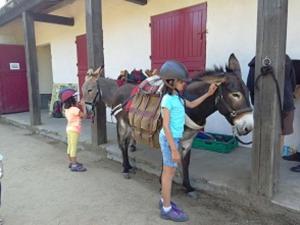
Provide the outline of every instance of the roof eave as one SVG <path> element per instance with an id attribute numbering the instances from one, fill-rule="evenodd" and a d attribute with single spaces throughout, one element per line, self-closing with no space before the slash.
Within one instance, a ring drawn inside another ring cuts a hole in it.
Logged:
<path id="1" fill-rule="evenodd" d="M 33 11 L 38 10 L 42 10 L 50 7 L 59 3 L 63 1 L 64 0 L 13 0 L 4 5 L 0 10 L 0 26 L 2 26 L 10 22 L 20 16 L 21 16 L 24 11 L 28 11 L 29 10 Z"/>

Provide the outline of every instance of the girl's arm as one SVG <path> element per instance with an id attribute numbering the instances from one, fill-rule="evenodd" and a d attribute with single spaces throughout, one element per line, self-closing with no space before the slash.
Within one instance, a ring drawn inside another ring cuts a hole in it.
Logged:
<path id="1" fill-rule="evenodd" d="M 86 108 L 85 103 L 83 100 L 83 99 L 79 102 L 80 110 L 79 115 L 81 118 L 85 118 L 87 114 L 86 112 Z"/>
<path id="2" fill-rule="evenodd" d="M 170 147 L 172 155 L 173 161 L 180 163 L 180 155 L 177 149 L 173 138 L 171 132 L 169 125 L 170 119 L 170 114 L 168 109 L 166 108 L 162 108 L 162 109 L 163 127 L 165 135 Z"/>
<path id="3" fill-rule="evenodd" d="M 214 83 L 212 84 L 211 84 L 207 92 L 208 93 L 206 93 L 200 97 L 192 101 L 185 100 L 186 107 L 190 108 L 194 108 L 201 104 L 203 101 L 209 97 L 214 94 L 217 89 L 217 85 Z"/>

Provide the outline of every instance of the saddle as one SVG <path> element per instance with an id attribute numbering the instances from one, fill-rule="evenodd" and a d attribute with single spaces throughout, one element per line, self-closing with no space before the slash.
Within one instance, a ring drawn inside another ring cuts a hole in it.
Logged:
<path id="1" fill-rule="evenodd" d="M 135 69 L 130 72 L 129 74 L 127 70 L 122 70 L 116 81 L 118 86 L 122 86 L 126 83 L 136 84 L 140 84 L 141 82 L 147 78 L 147 77 L 143 72 L 142 70 L 137 70 Z M 146 71 L 145 72 L 146 74 Z"/>
<path id="2" fill-rule="evenodd" d="M 129 123 L 132 128 L 132 134 L 137 143 L 141 144 L 145 144 L 150 146 L 154 148 L 159 148 L 158 134 L 162 126 L 162 120 L 160 114 L 160 105 L 163 94 L 164 88 L 164 83 L 157 75 L 153 75 L 155 76 L 150 77 L 145 80 L 138 86 L 138 90 L 135 90 L 135 93 L 126 108 L 128 111 Z"/>

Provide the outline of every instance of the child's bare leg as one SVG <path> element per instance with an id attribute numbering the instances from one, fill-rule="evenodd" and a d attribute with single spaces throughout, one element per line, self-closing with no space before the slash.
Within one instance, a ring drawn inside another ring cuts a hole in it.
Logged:
<path id="1" fill-rule="evenodd" d="M 70 154 L 67 154 L 69 162 L 72 162 L 72 160 L 70 156 Z"/>
<path id="2" fill-rule="evenodd" d="M 77 163 L 77 157 L 70 157 L 70 162 L 73 164 Z"/>
<path id="3" fill-rule="evenodd" d="M 171 167 L 167 166 L 163 166 L 162 181 L 162 190 L 161 192 L 163 200 L 163 206 L 166 207 L 170 207 L 171 203 L 171 196 L 172 184 L 172 180 L 175 174 L 176 170 L 176 168 Z"/>

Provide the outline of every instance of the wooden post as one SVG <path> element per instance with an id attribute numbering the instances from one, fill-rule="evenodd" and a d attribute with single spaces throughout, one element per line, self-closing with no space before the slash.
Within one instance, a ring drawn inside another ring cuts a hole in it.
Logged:
<path id="1" fill-rule="evenodd" d="M 28 90 L 29 94 L 28 93 L 29 98 L 30 118 L 31 124 L 32 126 L 41 124 L 40 101 L 38 74 L 37 58 L 35 34 L 34 21 L 30 12 L 25 11 L 22 14 L 24 30 L 25 46 L 26 59 L 27 75 Z"/>
<path id="2" fill-rule="evenodd" d="M 86 0 L 86 22 L 87 44 L 88 64 L 89 68 L 97 69 L 100 66 L 104 65 L 103 38 L 102 21 L 102 0 Z M 92 125 L 92 145 L 97 146 L 107 142 L 106 125 L 106 108 L 104 103 L 100 99 L 99 103 L 96 108 L 96 114 L 94 119 L 94 123 Z"/>
<path id="3" fill-rule="evenodd" d="M 255 95 L 254 118 L 255 122 L 254 129 L 252 163 L 252 174 L 251 189 L 254 194 L 266 197 L 271 198 L 276 191 L 278 186 L 280 162 L 280 131 L 281 133 L 279 104 L 276 92 L 276 86 L 270 74 L 265 77 L 262 77 L 258 83 L 259 91 L 255 89 Z M 265 58 L 269 58 L 274 71 L 275 76 L 279 83 L 282 100 L 284 83 L 285 69 L 286 35 L 287 31 L 287 16 L 288 0 L 258 0 L 257 44 L 256 55 L 256 64 L 255 79 L 260 73 L 260 69 Z"/>

